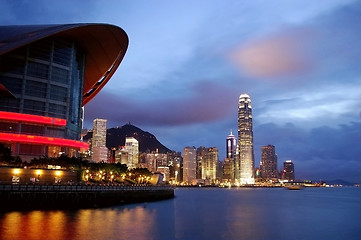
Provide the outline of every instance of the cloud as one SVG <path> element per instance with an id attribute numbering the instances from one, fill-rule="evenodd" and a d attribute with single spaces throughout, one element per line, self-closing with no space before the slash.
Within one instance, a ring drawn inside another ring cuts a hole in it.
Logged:
<path id="1" fill-rule="evenodd" d="M 309 52 L 308 48 L 309 34 L 308 30 L 302 29 L 292 29 L 260 39 L 244 44 L 233 50 L 229 53 L 229 57 L 235 66 L 239 68 L 244 74 L 252 77 L 261 78 L 275 77 L 280 76 L 301 74 L 310 71 L 313 64 L 305 53 Z"/>
<path id="2" fill-rule="evenodd" d="M 166 126 L 176 126 L 189 124 L 210 122 L 221 119 L 230 114 L 234 111 L 234 107 L 236 103 L 238 93 L 233 89 L 208 81 L 200 81 L 193 85 L 193 95 L 174 99 L 169 97 L 153 100 L 145 100 L 137 99 L 137 101 L 132 101 L 128 99 L 122 99 L 113 94 L 102 92 L 90 103 L 85 108 L 86 119 L 105 118 L 111 123 L 116 124 L 120 124 L 128 121 L 149 126 L 155 126 L 159 125 Z"/>

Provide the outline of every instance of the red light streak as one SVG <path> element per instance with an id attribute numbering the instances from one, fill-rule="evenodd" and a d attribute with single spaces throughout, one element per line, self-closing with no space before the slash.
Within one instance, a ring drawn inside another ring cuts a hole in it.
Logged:
<path id="1" fill-rule="evenodd" d="M 0 141 L 3 142 L 15 142 L 19 143 L 36 144 L 40 145 L 42 144 L 46 145 L 61 146 L 77 148 L 83 148 L 87 149 L 89 148 L 89 144 L 81 141 L 72 140 L 68 139 L 56 138 L 51 137 L 37 136 L 21 134 L 0 133 Z"/>
<path id="2" fill-rule="evenodd" d="M 50 125 L 61 126 L 66 126 L 66 120 L 64 119 L 55 118 L 43 116 L 39 116 L 35 115 L 18 113 L 0 111 L 0 120 L 17 121 L 33 123 L 37 123 Z"/>

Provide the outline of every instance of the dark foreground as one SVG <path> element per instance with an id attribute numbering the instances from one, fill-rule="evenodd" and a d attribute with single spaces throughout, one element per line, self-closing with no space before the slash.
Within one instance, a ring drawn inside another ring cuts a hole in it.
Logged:
<path id="1" fill-rule="evenodd" d="M 166 186 L 135 186 L 113 185 L 106 186 L 102 185 L 17 185 L 0 185 L 0 211 L 23 210 L 46 209 L 72 209 L 85 208 L 104 207 L 128 203 L 147 202 L 168 199 L 174 197 L 174 189 Z"/>

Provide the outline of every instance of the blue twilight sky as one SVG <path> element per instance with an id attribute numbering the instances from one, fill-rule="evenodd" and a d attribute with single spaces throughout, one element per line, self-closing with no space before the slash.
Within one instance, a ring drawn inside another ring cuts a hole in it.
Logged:
<path id="1" fill-rule="evenodd" d="M 107 23 L 119 26 L 127 32 L 130 42 L 125 58 L 114 76 L 98 95 L 86 107 L 86 127 L 91 128 L 93 118 L 108 118 L 108 127 L 123 126 L 127 121 L 153 134 L 168 148 L 181 152 L 185 146 L 218 146 L 221 161 L 225 156 L 225 140 L 231 129 L 237 133 L 237 108 L 238 98 L 241 93 L 248 93 L 252 98 L 254 123 L 255 162 L 259 167 L 261 146 L 269 144 L 275 145 L 280 169 L 283 161 L 291 159 L 295 162 L 296 177 L 303 179 L 342 179 L 361 182 L 360 110 L 361 56 L 361 1 L 348 0 L 302 1 L 274 0 L 256 0 L 242 1 L 236 0 L 218 1 L 214 0 L 180 1 L 154 0 L 150 1 L 90 0 L 85 1 L 63 0 L 59 1 L 37 0 L 0 0 L 0 25 L 25 24 L 76 23 L 84 22 Z"/>

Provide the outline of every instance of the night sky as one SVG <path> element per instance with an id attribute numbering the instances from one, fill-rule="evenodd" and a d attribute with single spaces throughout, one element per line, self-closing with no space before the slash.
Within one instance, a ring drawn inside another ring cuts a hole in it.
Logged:
<path id="1" fill-rule="evenodd" d="M 86 127 L 91 129 L 93 118 L 108 118 L 108 127 L 121 126 L 128 122 L 155 135 L 166 147 L 181 152 L 185 146 L 216 146 L 220 152 L 219 156 L 222 161 L 225 156 L 225 140 L 231 129 L 237 135 L 237 110 L 238 98 L 241 93 L 248 93 L 252 99 L 254 128 L 255 162 L 259 167 L 261 146 L 270 144 L 275 146 L 280 169 L 283 161 L 290 159 L 295 163 L 296 178 L 318 180 L 342 179 L 353 182 L 361 182 L 360 110 L 361 106 L 361 1 L 346 0 L 304 1 L 277 0 L 241 1 L 237 0 L 219 1 L 163 1 L 96 1 L 0 0 L 0 25 L 79 23 L 109 23 L 123 28 L 129 36 L 129 48 L 115 75 L 97 96 L 85 107 Z"/>

